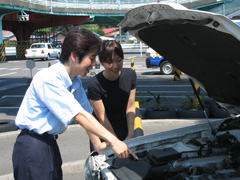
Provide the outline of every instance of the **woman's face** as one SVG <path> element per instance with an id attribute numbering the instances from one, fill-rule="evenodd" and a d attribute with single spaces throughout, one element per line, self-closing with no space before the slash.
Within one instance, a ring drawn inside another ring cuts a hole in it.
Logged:
<path id="1" fill-rule="evenodd" d="M 113 52 L 112 58 L 111 58 L 108 60 L 102 63 L 102 65 L 103 65 L 105 69 L 105 73 L 110 77 L 115 78 L 119 76 L 122 68 L 123 66 L 123 59 L 122 59 L 117 55 L 114 53 Z"/>

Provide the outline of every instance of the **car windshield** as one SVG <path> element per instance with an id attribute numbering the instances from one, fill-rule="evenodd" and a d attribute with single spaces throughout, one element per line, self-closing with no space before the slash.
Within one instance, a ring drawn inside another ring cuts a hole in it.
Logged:
<path id="1" fill-rule="evenodd" d="M 33 48 L 45 48 L 45 44 L 34 44 L 30 47 Z"/>

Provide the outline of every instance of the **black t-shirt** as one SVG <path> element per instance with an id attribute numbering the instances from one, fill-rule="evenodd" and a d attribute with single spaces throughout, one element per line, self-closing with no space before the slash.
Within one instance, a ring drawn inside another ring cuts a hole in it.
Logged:
<path id="1" fill-rule="evenodd" d="M 107 116 L 117 136 L 120 140 L 124 140 L 127 135 L 128 130 L 127 128 L 126 113 L 127 105 L 130 93 L 131 90 L 136 88 L 136 74 L 132 69 L 128 68 L 123 68 L 120 75 L 116 80 L 112 81 L 107 79 L 103 76 L 103 72 L 101 72 L 91 79 L 88 85 L 88 99 L 93 100 L 102 100 L 104 105 Z M 97 118 L 95 114 L 93 115 Z"/>

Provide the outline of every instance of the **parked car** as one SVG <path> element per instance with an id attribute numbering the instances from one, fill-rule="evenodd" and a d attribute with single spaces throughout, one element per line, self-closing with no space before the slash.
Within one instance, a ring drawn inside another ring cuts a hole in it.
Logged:
<path id="1" fill-rule="evenodd" d="M 233 22 L 234 22 L 240 26 L 240 20 L 233 20 Z"/>
<path id="2" fill-rule="evenodd" d="M 146 67 L 149 68 L 160 68 L 160 72 L 165 75 L 169 75 L 174 73 L 174 68 L 172 64 L 157 52 L 155 51 L 150 47 L 146 50 Z"/>
<path id="3" fill-rule="evenodd" d="M 239 50 L 240 46 L 240 27 L 224 16 L 213 13 L 188 9 L 178 4 L 170 4 L 158 3 L 135 8 L 126 13 L 124 18 L 120 25 L 123 29 L 141 40 L 161 54 L 193 80 L 198 83 L 201 88 L 207 92 L 209 97 L 215 99 L 217 103 L 231 115 L 229 118 L 211 120 L 206 117 L 206 121 L 196 125 L 172 130 L 126 140 L 127 145 L 137 154 L 140 160 L 135 160 L 131 157 L 127 159 L 118 159 L 110 147 L 99 152 L 93 152 L 87 160 L 85 164 L 85 171 L 86 179 L 137 180 L 135 179 L 164 180 L 187 180 L 205 180 L 240 179 L 240 121 L 239 117 L 240 109 L 240 70 Z"/>
<path id="4" fill-rule="evenodd" d="M 30 48 L 25 50 L 25 57 L 28 59 L 37 59 L 48 60 L 52 58 L 60 59 L 58 58 L 60 58 L 61 50 L 62 49 L 58 49 L 54 44 L 48 43 L 33 43 L 30 47 Z"/>
<path id="5" fill-rule="evenodd" d="M 62 41 L 60 40 L 55 40 L 53 41 L 52 42 L 52 43 L 56 48 L 60 50 L 61 53 L 62 47 Z"/>

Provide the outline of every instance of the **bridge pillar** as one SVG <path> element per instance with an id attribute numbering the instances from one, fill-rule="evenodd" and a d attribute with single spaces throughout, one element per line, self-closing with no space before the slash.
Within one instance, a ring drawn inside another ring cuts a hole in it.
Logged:
<path id="1" fill-rule="evenodd" d="M 0 62 L 2 62 L 6 61 L 5 44 L 3 43 L 2 30 L 2 20 L 4 16 L 5 15 L 1 15 L 0 18 Z"/>
<path id="2" fill-rule="evenodd" d="M 19 41 L 21 42 L 17 41 L 16 50 L 16 57 L 19 58 L 25 58 L 25 50 L 30 47 L 30 42 L 28 41 Z"/>
<path id="3" fill-rule="evenodd" d="M 16 57 L 19 58 L 25 58 L 25 50 L 30 47 L 30 37 L 32 33 L 33 33 L 35 29 L 31 28 L 29 25 L 24 22 L 16 24 L 12 31 L 15 35 L 17 39 L 16 52 Z"/>
<path id="4" fill-rule="evenodd" d="M 16 56 L 19 58 L 24 58 L 25 50 L 25 49 L 29 47 L 30 40 L 30 36 L 32 35 L 35 30 L 40 29 L 51 27 L 55 27 L 60 26 L 76 24 L 81 24 L 89 20 L 91 18 L 88 16 L 78 16 L 60 15 L 46 14 L 42 14 L 28 11 L 24 11 L 29 15 L 29 21 L 18 21 L 17 14 L 16 12 L 10 13 L 4 16 L 2 25 L 4 30 L 8 30 L 14 33 L 17 39 Z"/>

